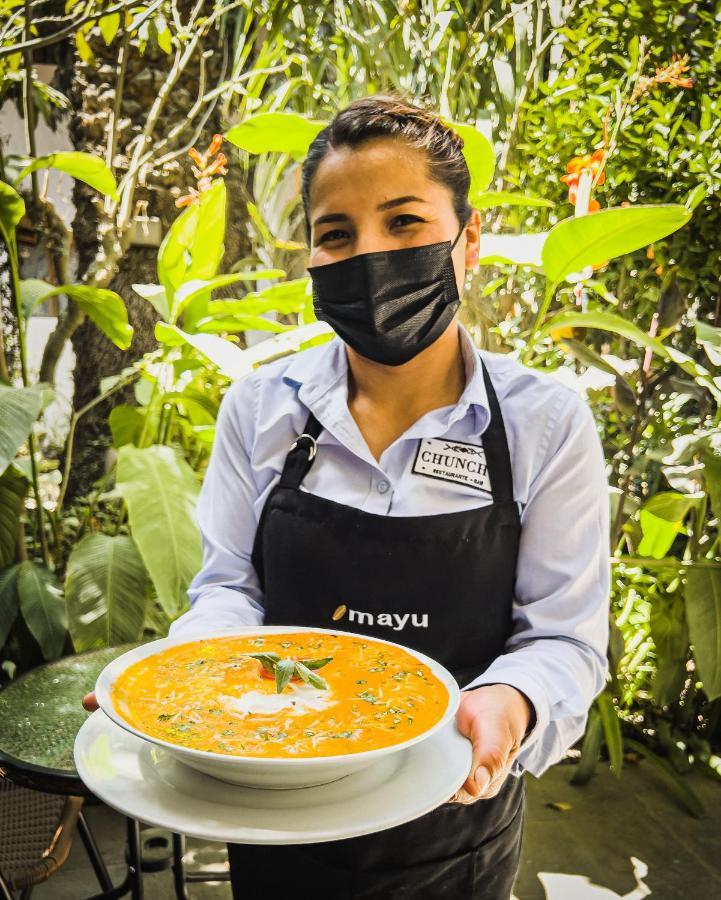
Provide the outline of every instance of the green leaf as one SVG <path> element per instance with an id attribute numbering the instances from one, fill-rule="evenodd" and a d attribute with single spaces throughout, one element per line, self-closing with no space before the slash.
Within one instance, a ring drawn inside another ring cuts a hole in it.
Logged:
<path id="1" fill-rule="evenodd" d="M 637 343 L 650 348 L 661 357 L 675 363 L 685 371 L 694 376 L 697 382 L 710 389 L 715 396 L 721 397 L 721 393 L 710 379 L 708 370 L 698 364 L 690 357 L 673 347 L 667 346 L 657 339 L 651 337 L 631 322 L 612 312 L 599 311 L 587 312 L 565 311 L 557 314 L 545 322 L 538 333 L 539 337 L 548 333 L 552 330 L 565 327 L 575 327 L 596 328 L 624 336 Z"/>
<path id="2" fill-rule="evenodd" d="M 656 651 L 656 668 L 653 678 L 653 696 L 658 706 L 666 706 L 679 700 L 687 674 L 686 664 L 689 642 L 688 631 L 683 597 L 677 593 L 671 596 L 656 597 L 651 605 L 650 614 L 650 628 Z"/>
<path id="3" fill-rule="evenodd" d="M 585 785 L 593 775 L 600 758 L 600 753 L 603 741 L 603 731 L 600 714 L 595 704 L 590 710 L 586 729 L 581 750 L 581 758 L 579 763 L 575 768 L 570 782 L 575 785 Z"/>
<path id="4" fill-rule="evenodd" d="M 170 318 L 170 310 L 165 288 L 160 285 L 152 284 L 138 284 L 130 285 L 136 293 L 151 304 L 166 323 Z"/>
<path id="5" fill-rule="evenodd" d="M 114 447 L 119 448 L 127 444 L 136 444 L 142 431 L 145 420 L 145 414 L 139 408 L 125 404 L 120 404 L 112 409 L 108 420 L 112 436 Z"/>
<path id="6" fill-rule="evenodd" d="M 699 320 L 695 322 L 695 328 L 696 340 L 705 350 L 712 364 L 717 367 L 721 365 L 721 328 L 715 327 L 705 322 Z"/>
<path id="7" fill-rule="evenodd" d="M 65 294 L 75 302 L 104 334 L 121 350 L 129 349 L 133 335 L 133 329 L 128 321 L 127 312 L 123 299 L 114 291 L 82 285 L 62 285 L 54 288 L 40 299 L 40 303 L 54 295 Z"/>
<path id="8" fill-rule="evenodd" d="M 15 457 L 16 453 L 25 442 L 32 429 L 41 409 L 42 393 L 36 386 L 25 388 L 10 387 L 0 384 L 0 439 L 0 471 L 4 471 Z"/>
<path id="9" fill-rule="evenodd" d="M 53 573 L 46 569 L 28 560 L 19 565 L 17 580 L 17 586 L 22 616 L 30 632 L 37 642 L 46 660 L 51 660 L 61 656 L 67 633 L 67 619 L 66 608 L 61 587 Z"/>
<path id="10" fill-rule="evenodd" d="M 643 538 L 637 549 L 641 555 L 660 559 L 665 556 L 683 525 L 683 521 L 690 510 L 699 505 L 704 495 L 703 493 L 685 494 L 674 492 L 659 492 L 651 497 L 640 510 L 639 517 Z"/>
<path id="11" fill-rule="evenodd" d="M 213 316 L 202 318 L 196 323 L 197 333 L 235 333 L 250 330 L 257 330 L 275 333 L 284 333 L 294 330 L 295 326 L 278 322 L 261 316 L 247 315 L 236 315 L 232 316 L 214 317 Z"/>
<path id="12" fill-rule="evenodd" d="M 701 454 L 704 464 L 704 478 L 705 484 L 710 500 L 712 510 L 717 519 L 721 520 L 721 457 L 714 455 L 709 449 L 703 449 Z"/>
<path id="13" fill-rule="evenodd" d="M 226 223 L 226 188 L 223 179 L 216 179 L 208 190 L 201 193 L 199 201 L 189 207 L 175 220 L 166 234 L 159 248 L 157 266 L 159 282 L 165 289 L 169 309 L 173 310 L 175 302 L 175 293 L 184 283 L 197 279 L 209 279 L 215 276 L 224 252 L 224 242 Z M 211 290 L 205 290 L 195 299 L 207 302 Z M 201 302 L 198 314 L 205 314 Z"/>
<path id="14" fill-rule="evenodd" d="M 28 481 L 18 469 L 11 464 L 0 477 L 0 569 L 10 565 L 15 559 L 17 554 L 19 537 L 19 525 L 25 496 L 28 486 Z"/>
<path id="15" fill-rule="evenodd" d="M 550 230 L 542 252 L 543 267 L 550 283 L 557 284 L 572 273 L 582 271 L 585 267 L 598 264 L 632 252 L 661 239 L 676 231 L 690 220 L 692 212 L 681 205 L 650 205 L 604 209 L 592 214 L 564 219 Z"/>
<path id="16" fill-rule="evenodd" d="M 36 158 L 21 171 L 14 183 L 15 187 L 29 174 L 40 169 L 51 168 L 64 172 L 94 188 L 102 194 L 109 196 L 114 200 L 119 200 L 115 178 L 103 159 L 92 154 L 78 151 L 61 151 Z"/>
<path id="17" fill-rule="evenodd" d="M 241 149 L 253 154 L 259 154 L 272 152 L 289 154 L 296 161 L 301 160 L 305 157 L 312 142 L 327 123 L 322 121 L 307 119 L 295 113 L 267 112 L 250 116 L 224 134 L 225 139 Z"/>
<path id="18" fill-rule="evenodd" d="M 289 682 L 294 672 L 295 664 L 293 660 L 289 659 L 282 659 L 275 665 L 276 689 L 276 693 L 281 693 Z"/>
<path id="19" fill-rule="evenodd" d="M 17 579 L 20 565 L 16 564 L 0 571 L 0 649 L 3 647 L 14 625 L 19 609 L 19 600 L 17 588 Z"/>
<path id="20" fill-rule="evenodd" d="M 31 316 L 33 312 L 43 301 L 47 295 L 53 291 L 54 287 L 52 284 L 41 279 L 30 278 L 32 279 L 24 279 L 20 281 L 20 296 L 24 316 L 26 320 Z"/>
<path id="21" fill-rule="evenodd" d="M 463 140 L 463 148 L 462 152 L 467 164 L 471 177 L 469 195 L 473 197 L 485 192 L 491 182 L 495 169 L 495 152 L 491 143 L 485 135 L 474 126 L 442 118 L 443 123 L 452 128 Z"/>
<path id="22" fill-rule="evenodd" d="M 267 652 L 265 653 L 254 653 L 248 654 L 250 657 L 258 659 L 261 663 L 264 669 L 274 675 L 276 664 L 281 658 L 277 653 L 271 652 Z"/>
<path id="23" fill-rule="evenodd" d="M 266 269 L 255 272 L 242 272 L 219 275 L 208 279 L 193 279 L 186 282 L 179 287 L 175 295 L 173 308 L 171 312 L 170 322 L 174 324 L 182 312 L 194 299 L 219 287 L 224 287 L 242 280 L 253 280 L 282 277 L 286 274 L 282 269 Z"/>
<path id="24" fill-rule="evenodd" d="M 518 193 L 503 191 L 483 191 L 468 198 L 471 205 L 478 209 L 485 209 L 506 206 L 533 207 L 544 207 L 551 208 L 555 206 L 554 202 L 550 200 L 542 198 L 529 196 Z"/>
<path id="25" fill-rule="evenodd" d="M 202 556 L 200 537 L 195 519 L 195 509 L 198 491 L 198 485 L 193 471 L 184 459 L 170 447 L 157 445 L 140 449 L 127 444 L 118 451 L 116 490 L 126 500 L 132 536 L 153 582 L 160 602 L 167 615 L 175 616 L 187 607 L 187 587 L 201 566 Z"/>
<path id="26" fill-rule="evenodd" d="M 222 374 L 234 380 L 248 374 L 253 368 L 253 359 L 248 351 L 240 350 L 236 345 L 225 339 L 214 335 L 198 333 L 190 334 L 173 325 L 159 322 L 155 326 L 155 335 L 159 342 L 169 346 L 179 346 L 185 343 L 191 346 L 216 365 Z M 264 340 L 263 345 L 270 342 Z"/>
<path id="27" fill-rule="evenodd" d="M 695 659 L 704 690 L 711 701 L 721 696 L 721 570 L 702 567 L 690 567 L 686 578 L 685 597 L 686 613 L 690 640 L 693 646 Z"/>
<path id="28" fill-rule="evenodd" d="M 275 312 L 286 315 L 303 311 L 309 295 L 312 301 L 312 291 L 309 277 L 284 281 L 270 286 L 261 291 L 249 292 L 241 299 L 222 299 L 210 301 L 208 305 L 208 315 L 257 315 L 268 312 Z"/>
<path id="29" fill-rule="evenodd" d="M 68 559 L 65 586 L 70 632 L 76 652 L 141 640 L 146 615 L 147 599 L 147 573 L 133 540 L 130 536 L 98 533 L 86 536 L 74 547 Z"/>
<path id="30" fill-rule="evenodd" d="M 303 681 L 318 689 L 324 690 L 328 688 L 327 682 L 322 678 L 314 673 L 305 665 L 301 662 L 296 662 L 295 668 L 298 675 Z"/>
<path id="31" fill-rule="evenodd" d="M 651 766 L 661 777 L 671 792 L 691 815 L 698 818 L 702 817 L 705 813 L 704 807 L 697 795 L 687 783 L 684 776 L 679 774 L 667 759 L 660 757 L 643 744 L 635 740 L 627 738 L 623 741 L 626 746 L 645 758 Z"/>
<path id="32" fill-rule="evenodd" d="M 117 32 L 120 25 L 120 13 L 113 13 L 100 18 L 98 24 L 103 38 L 106 44 L 107 45 L 111 44 Z"/>
<path id="33" fill-rule="evenodd" d="M 0 224 L 7 233 L 8 237 L 12 235 L 17 225 L 25 214 L 25 205 L 21 196 L 8 184 L 0 180 Z"/>
<path id="34" fill-rule="evenodd" d="M 608 692 L 604 692 L 595 699 L 599 711 L 605 743 L 609 754 L 611 772 L 618 776 L 621 772 L 623 761 L 623 746 L 620 720 L 611 696 Z"/>
<path id="35" fill-rule="evenodd" d="M 311 670 L 316 670 L 326 665 L 332 661 L 332 656 L 327 658 L 313 659 L 300 661 L 305 667 Z"/>

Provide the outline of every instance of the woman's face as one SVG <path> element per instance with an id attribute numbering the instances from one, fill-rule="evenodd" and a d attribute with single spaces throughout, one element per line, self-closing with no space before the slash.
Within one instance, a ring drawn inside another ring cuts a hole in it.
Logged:
<path id="1" fill-rule="evenodd" d="M 311 245 L 308 265 L 316 266 L 338 261 L 363 253 L 412 247 L 437 242 L 454 240 L 460 227 L 453 208 L 453 196 L 449 188 L 428 177 L 426 156 L 400 139 L 382 137 L 368 141 L 357 148 L 344 147 L 329 150 L 318 166 L 310 190 Z M 475 209 L 452 253 L 459 297 L 463 290 L 466 269 L 477 265 L 479 252 L 480 214 Z"/>

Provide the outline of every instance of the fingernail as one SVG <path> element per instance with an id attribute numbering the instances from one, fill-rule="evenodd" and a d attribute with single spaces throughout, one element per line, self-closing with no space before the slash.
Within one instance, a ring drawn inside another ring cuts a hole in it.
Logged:
<path id="1" fill-rule="evenodd" d="M 485 792 L 490 782 L 490 775 L 486 769 L 482 766 L 478 766 L 474 775 L 474 779 L 478 788 L 481 793 Z"/>

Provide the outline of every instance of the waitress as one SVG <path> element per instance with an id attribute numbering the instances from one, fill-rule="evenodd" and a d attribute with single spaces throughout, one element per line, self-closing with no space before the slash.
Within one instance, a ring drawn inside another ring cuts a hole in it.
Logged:
<path id="1" fill-rule="evenodd" d="M 191 609 L 171 626 L 172 635 L 260 623 L 338 628 L 388 639 L 430 654 L 452 671 L 463 691 L 456 722 L 473 746 L 473 765 L 464 786 L 450 801 L 414 821 L 372 835 L 318 844 L 282 846 L 228 846 L 235 897 L 309 897 L 333 900 L 395 900 L 401 898 L 508 900 L 518 867 L 524 814 L 524 770 L 539 775 L 582 735 L 589 705 L 605 681 L 609 586 L 607 485 L 603 453 L 591 412 L 583 398 L 551 376 L 525 367 L 510 355 L 477 350 L 457 318 L 466 273 L 479 259 L 480 215 L 468 202 L 470 178 L 460 139 L 438 116 L 396 96 L 374 95 L 350 103 L 313 141 L 302 168 L 302 196 L 310 241 L 310 271 L 316 314 L 337 332 L 332 341 L 263 366 L 230 387 L 220 409 L 215 443 L 198 508 L 205 563 L 190 587 Z"/>

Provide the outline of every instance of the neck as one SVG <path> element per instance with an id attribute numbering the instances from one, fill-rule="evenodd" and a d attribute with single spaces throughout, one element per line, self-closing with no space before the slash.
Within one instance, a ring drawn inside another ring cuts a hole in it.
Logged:
<path id="1" fill-rule="evenodd" d="M 352 403 L 360 399 L 374 407 L 393 413 L 398 412 L 404 417 L 418 417 L 426 412 L 436 408 L 457 403 L 465 387 L 466 377 L 460 330 L 455 320 L 436 341 L 408 362 L 399 366 L 387 366 L 362 357 L 346 345 L 349 366 L 348 389 L 348 402 Z"/>

